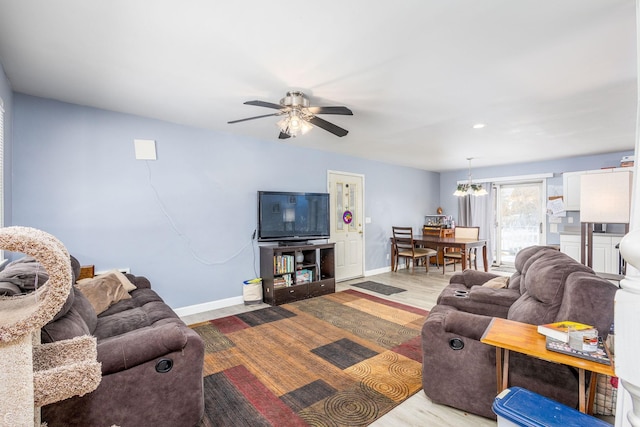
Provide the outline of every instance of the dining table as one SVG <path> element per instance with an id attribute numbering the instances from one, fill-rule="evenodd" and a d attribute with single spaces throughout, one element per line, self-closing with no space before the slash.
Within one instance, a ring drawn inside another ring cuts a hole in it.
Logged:
<path id="1" fill-rule="evenodd" d="M 414 235 L 413 240 L 415 245 L 431 248 L 437 250 L 438 252 L 443 251 L 447 248 L 459 248 L 462 253 L 466 253 L 468 249 L 475 248 L 482 248 L 482 252 L 484 271 L 488 271 L 487 248 L 487 240 L 483 239 L 472 239 L 449 237 L 442 237 L 435 235 Z M 396 257 L 394 239 L 395 238 L 391 237 L 391 271 L 394 271 Z M 466 257 L 461 257 L 462 270 L 467 268 Z"/>

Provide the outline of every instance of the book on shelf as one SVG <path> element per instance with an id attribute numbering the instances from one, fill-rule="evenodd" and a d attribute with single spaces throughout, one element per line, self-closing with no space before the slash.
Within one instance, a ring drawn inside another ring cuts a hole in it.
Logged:
<path id="1" fill-rule="evenodd" d="M 284 287 L 292 286 L 293 283 L 291 274 L 285 274 L 283 275 L 278 277 L 274 277 L 273 284 L 274 289 Z"/>
<path id="2" fill-rule="evenodd" d="M 293 255 L 279 255 L 274 257 L 274 274 L 279 274 L 288 273 L 294 271 L 295 260 Z"/>
<path id="3" fill-rule="evenodd" d="M 302 284 L 303 283 L 309 283 L 313 281 L 313 272 L 310 270 L 306 269 L 296 270 L 296 283 Z"/>
<path id="4" fill-rule="evenodd" d="M 547 323 L 549 324 L 538 325 L 537 332 L 548 337 L 567 343 L 569 342 L 569 330 L 576 331 L 581 331 L 594 328 L 593 326 L 573 321 L 559 321 L 561 322 Z"/>
<path id="5" fill-rule="evenodd" d="M 569 344 L 562 341 L 556 340 L 547 336 L 546 339 L 546 347 L 548 350 L 569 355 L 603 364 L 607 365 L 611 365 L 611 360 L 608 352 L 601 337 L 598 337 L 597 350 L 590 352 L 582 351 L 572 348 Z"/>

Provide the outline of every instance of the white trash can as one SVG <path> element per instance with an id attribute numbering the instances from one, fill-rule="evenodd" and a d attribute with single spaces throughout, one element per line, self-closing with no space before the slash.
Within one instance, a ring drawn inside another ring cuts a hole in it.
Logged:
<path id="1" fill-rule="evenodd" d="M 258 304 L 263 302 L 262 282 L 262 278 L 257 278 L 249 280 L 243 282 L 243 297 L 245 305 Z"/>

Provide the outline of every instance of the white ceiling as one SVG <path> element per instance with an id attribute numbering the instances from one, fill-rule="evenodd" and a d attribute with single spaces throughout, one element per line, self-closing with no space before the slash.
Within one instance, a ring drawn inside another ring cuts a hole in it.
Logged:
<path id="1" fill-rule="evenodd" d="M 435 171 L 465 169 L 471 156 L 474 167 L 524 162 L 634 149 L 637 98 L 635 0 L 327 0 L 318 2 L 285 0 L 109 0 L 0 0 L 0 60 L 15 92 L 133 114 L 245 136 L 337 152 Z M 312 105 L 345 105 L 354 111 L 354 116 L 320 116 L 350 131 L 343 139 L 317 128 L 301 137 L 278 141 L 277 116 L 228 125 L 227 121 L 274 112 L 266 108 L 244 105 L 244 101 L 257 99 L 276 103 L 291 89 L 300 89 L 310 97 Z M 477 122 L 487 123 L 484 129 L 471 128 Z"/>

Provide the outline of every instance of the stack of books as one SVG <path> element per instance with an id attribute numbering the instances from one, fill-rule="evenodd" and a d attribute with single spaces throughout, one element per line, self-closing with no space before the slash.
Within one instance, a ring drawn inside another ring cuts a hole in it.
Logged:
<path id="1" fill-rule="evenodd" d="M 562 342 L 569 343 L 569 331 L 584 331 L 595 328 L 593 326 L 571 321 L 563 321 L 540 325 L 537 328 L 538 333 Z"/>
<path id="2" fill-rule="evenodd" d="M 594 326 L 572 321 L 562 321 L 537 326 L 537 331 L 546 337 L 546 346 L 547 350 L 565 354 L 604 364 L 611 365 L 611 360 L 609 354 L 603 342 L 601 337 L 598 337 L 597 349 L 594 351 L 583 351 L 572 347 L 569 343 L 570 340 L 569 333 L 574 331 L 581 332 L 586 332 L 594 329 Z"/>
<path id="3" fill-rule="evenodd" d="M 290 286 L 292 286 L 293 283 L 291 274 L 285 274 L 283 275 L 278 277 L 274 277 L 273 285 L 274 289 L 279 288 Z"/>

